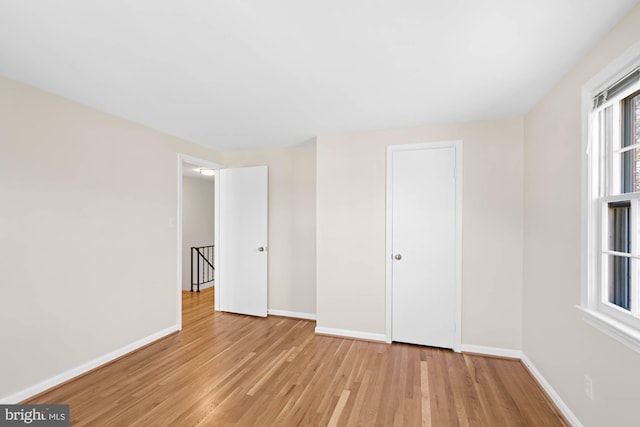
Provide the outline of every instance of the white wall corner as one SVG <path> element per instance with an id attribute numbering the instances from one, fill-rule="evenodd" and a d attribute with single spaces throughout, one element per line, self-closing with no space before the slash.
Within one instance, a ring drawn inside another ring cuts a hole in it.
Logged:
<path id="1" fill-rule="evenodd" d="M 529 371 L 562 413 L 569 423 L 574 427 L 583 427 L 582 423 L 579 420 L 558 394 L 533 364 L 526 356 L 525 354 L 522 354 L 521 359 L 523 363 Z"/>
<path id="2" fill-rule="evenodd" d="M 0 404 L 16 404 L 85 373 L 97 368 L 138 349 L 163 338 L 179 330 L 178 324 L 170 327 L 143 338 L 76 367 L 61 373 L 39 383 L 26 388 L 8 396 L 0 398 Z"/>

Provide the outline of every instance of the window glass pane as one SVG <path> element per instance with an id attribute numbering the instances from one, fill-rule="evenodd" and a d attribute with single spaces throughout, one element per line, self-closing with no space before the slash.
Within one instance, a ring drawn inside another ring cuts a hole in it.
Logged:
<path id="1" fill-rule="evenodd" d="M 621 113 L 622 123 L 622 136 L 621 147 L 628 147 L 640 143 L 640 92 L 622 100 L 622 109 Z M 626 193 L 640 191 L 640 149 L 636 148 L 622 153 L 620 157 L 620 181 L 621 193 Z"/>
<path id="2" fill-rule="evenodd" d="M 623 100 L 623 134 L 622 147 L 626 147 L 632 145 L 640 143 L 640 93 L 637 93 Z"/>
<path id="3" fill-rule="evenodd" d="M 621 193 L 627 193 L 640 191 L 640 150 L 636 149 L 623 152 L 620 156 L 621 162 L 620 172 L 621 170 Z"/>
<path id="4" fill-rule="evenodd" d="M 608 250 L 619 252 L 630 253 L 631 251 L 631 205 L 630 201 L 622 201 L 620 202 L 612 202 L 608 203 L 608 241 L 607 246 Z"/>
<path id="5" fill-rule="evenodd" d="M 632 261 L 630 258 L 611 255 L 608 256 L 608 292 L 607 301 L 629 311 L 630 310 L 631 267 Z"/>

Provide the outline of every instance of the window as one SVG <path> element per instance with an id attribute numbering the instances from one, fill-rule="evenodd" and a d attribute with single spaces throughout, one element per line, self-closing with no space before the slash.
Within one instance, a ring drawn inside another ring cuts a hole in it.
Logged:
<path id="1" fill-rule="evenodd" d="M 588 114 L 588 147 L 586 157 L 587 172 L 585 185 L 586 233 L 587 244 L 585 262 L 586 282 L 583 289 L 582 309 L 588 322 L 634 348 L 640 352 L 640 69 L 637 65 L 621 77 L 604 82 L 599 91 L 585 92 L 590 106 Z"/>

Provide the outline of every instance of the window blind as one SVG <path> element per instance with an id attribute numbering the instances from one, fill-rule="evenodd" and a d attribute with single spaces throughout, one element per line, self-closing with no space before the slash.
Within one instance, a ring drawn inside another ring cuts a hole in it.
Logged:
<path id="1" fill-rule="evenodd" d="M 594 110 L 606 103 L 606 102 L 622 92 L 640 80 L 640 66 L 630 73 L 595 96 L 593 100 L 593 108 Z"/>

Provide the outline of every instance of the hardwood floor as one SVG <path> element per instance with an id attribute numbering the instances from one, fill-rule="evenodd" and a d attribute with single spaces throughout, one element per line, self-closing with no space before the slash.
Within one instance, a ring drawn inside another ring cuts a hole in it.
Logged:
<path id="1" fill-rule="evenodd" d="M 314 335 L 315 322 L 270 316 L 264 319 L 226 313 L 214 313 L 212 288 L 198 293 L 183 292 L 183 330 L 24 403 L 70 403 L 71 425 L 158 426 L 294 426 L 298 425 L 321 426 L 568 426 L 566 422 L 519 361 L 492 358 L 403 344 L 392 345 Z"/>

